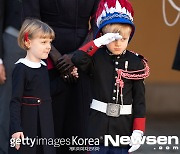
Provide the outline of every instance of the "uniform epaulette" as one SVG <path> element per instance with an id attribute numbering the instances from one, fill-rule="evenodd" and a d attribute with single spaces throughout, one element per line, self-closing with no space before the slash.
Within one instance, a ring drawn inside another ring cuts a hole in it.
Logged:
<path id="1" fill-rule="evenodd" d="M 147 63 L 148 61 L 144 56 L 133 51 L 129 51 L 139 57 L 141 59 L 146 61 Z"/>

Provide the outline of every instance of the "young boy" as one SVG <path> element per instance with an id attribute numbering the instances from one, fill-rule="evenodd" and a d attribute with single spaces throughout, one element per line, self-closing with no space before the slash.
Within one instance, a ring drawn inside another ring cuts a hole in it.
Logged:
<path id="1" fill-rule="evenodd" d="M 133 15 L 133 10 L 131 4 L 126 0 L 118 0 L 114 1 L 110 0 L 104 0 L 100 2 L 97 12 L 97 21 L 98 31 L 97 36 L 100 32 L 104 35 L 100 37 L 82 47 L 78 50 L 76 52 L 72 59 L 73 63 L 80 69 L 86 72 L 92 76 L 92 81 L 93 99 L 90 106 L 91 110 L 90 111 L 88 135 L 94 138 L 104 137 L 104 135 L 111 135 L 114 139 L 116 135 L 123 136 L 132 136 L 132 138 L 141 138 L 145 129 L 145 90 L 143 80 L 145 78 L 149 75 L 149 68 L 144 58 L 126 49 L 133 36 L 135 29 L 132 19 Z M 140 147 L 139 143 L 130 142 L 131 147 L 129 150 L 129 145 L 121 145 L 117 148 L 112 146 L 106 147 L 103 144 L 103 139 L 100 151 L 92 151 L 91 154 L 98 153 L 107 154 L 127 154 L 128 152 L 132 152 L 136 150 Z M 105 44 L 106 46 L 98 48 Z"/>

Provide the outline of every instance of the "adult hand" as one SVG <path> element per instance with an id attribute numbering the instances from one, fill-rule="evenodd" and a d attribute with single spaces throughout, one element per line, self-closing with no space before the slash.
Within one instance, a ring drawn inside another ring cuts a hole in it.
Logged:
<path id="1" fill-rule="evenodd" d="M 127 151 L 130 153 L 136 151 L 141 145 L 140 141 L 142 140 L 143 132 L 139 130 L 134 130 L 131 136 L 131 140 L 129 145 L 132 147 Z"/>
<path id="2" fill-rule="evenodd" d="M 94 44 L 98 47 L 103 46 L 101 45 L 106 45 L 116 40 L 121 39 L 122 39 L 122 36 L 118 33 L 106 33 L 106 34 L 94 40 Z"/>
<path id="3" fill-rule="evenodd" d="M 62 74 L 64 73 L 74 66 L 74 65 L 71 60 L 71 59 L 73 55 L 74 54 L 64 54 L 64 55 L 60 57 L 57 61 L 55 65 L 58 71 Z"/>
<path id="4" fill-rule="evenodd" d="M 0 64 L 0 84 L 4 84 L 6 79 L 6 77 L 5 68 L 3 64 Z"/>
<path id="5" fill-rule="evenodd" d="M 15 138 L 15 143 L 16 143 L 15 147 L 18 151 L 20 147 L 20 141 L 21 143 L 24 138 L 24 136 L 23 132 L 17 132 L 13 134 L 12 137 L 14 140 Z M 19 138 L 19 142 L 18 144 L 18 140 Z"/>
<path id="6" fill-rule="evenodd" d="M 71 73 L 71 72 L 73 69 L 74 64 L 71 61 L 71 59 L 72 55 L 68 54 L 70 55 L 66 55 L 66 54 L 62 56 L 58 50 L 52 45 L 51 48 L 51 53 L 50 51 L 49 55 L 54 64 L 60 75 L 60 77 L 62 77 L 65 82 L 71 83 L 75 81 L 77 79 L 74 79 L 74 78 Z"/>

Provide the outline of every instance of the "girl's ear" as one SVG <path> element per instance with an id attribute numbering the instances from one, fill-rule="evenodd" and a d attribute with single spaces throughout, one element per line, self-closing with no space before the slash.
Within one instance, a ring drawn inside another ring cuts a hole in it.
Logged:
<path id="1" fill-rule="evenodd" d="M 25 43 L 24 41 L 26 47 L 29 49 L 30 49 L 31 44 L 31 40 L 28 39 L 27 42 L 25 39 Z"/>

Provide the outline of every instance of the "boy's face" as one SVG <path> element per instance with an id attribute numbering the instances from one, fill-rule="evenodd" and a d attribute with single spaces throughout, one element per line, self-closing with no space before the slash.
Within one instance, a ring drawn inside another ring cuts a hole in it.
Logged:
<path id="1" fill-rule="evenodd" d="M 122 37 L 122 39 L 116 40 L 112 42 L 107 45 L 106 45 L 109 51 L 111 51 L 114 55 L 118 55 L 123 53 L 124 50 L 126 50 L 130 36 L 131 32 L 132 31 L 131 26 L 126 24 L 127 25 L 117 24 L 113 24 L 111 25 L 107 25 L 104 29 L 104 31 L 105 33 L 112 32 L 110 33 L 115 32 L 113 33 L 117 32 L 116 33 L 118 32 Z"/>
<path id="2" fill-rule="evenodd" d="M 123 53 L 124 50 L 126 50 L 128 43 L 130 35 L 130 33 L 129 32 L 121 34 L 122 38 L 123 39 L 116 40 L 112 42 L 107 45 L 106 45 L 109 51 L 113 53 L 114 55 L 118 55 Z"/>

